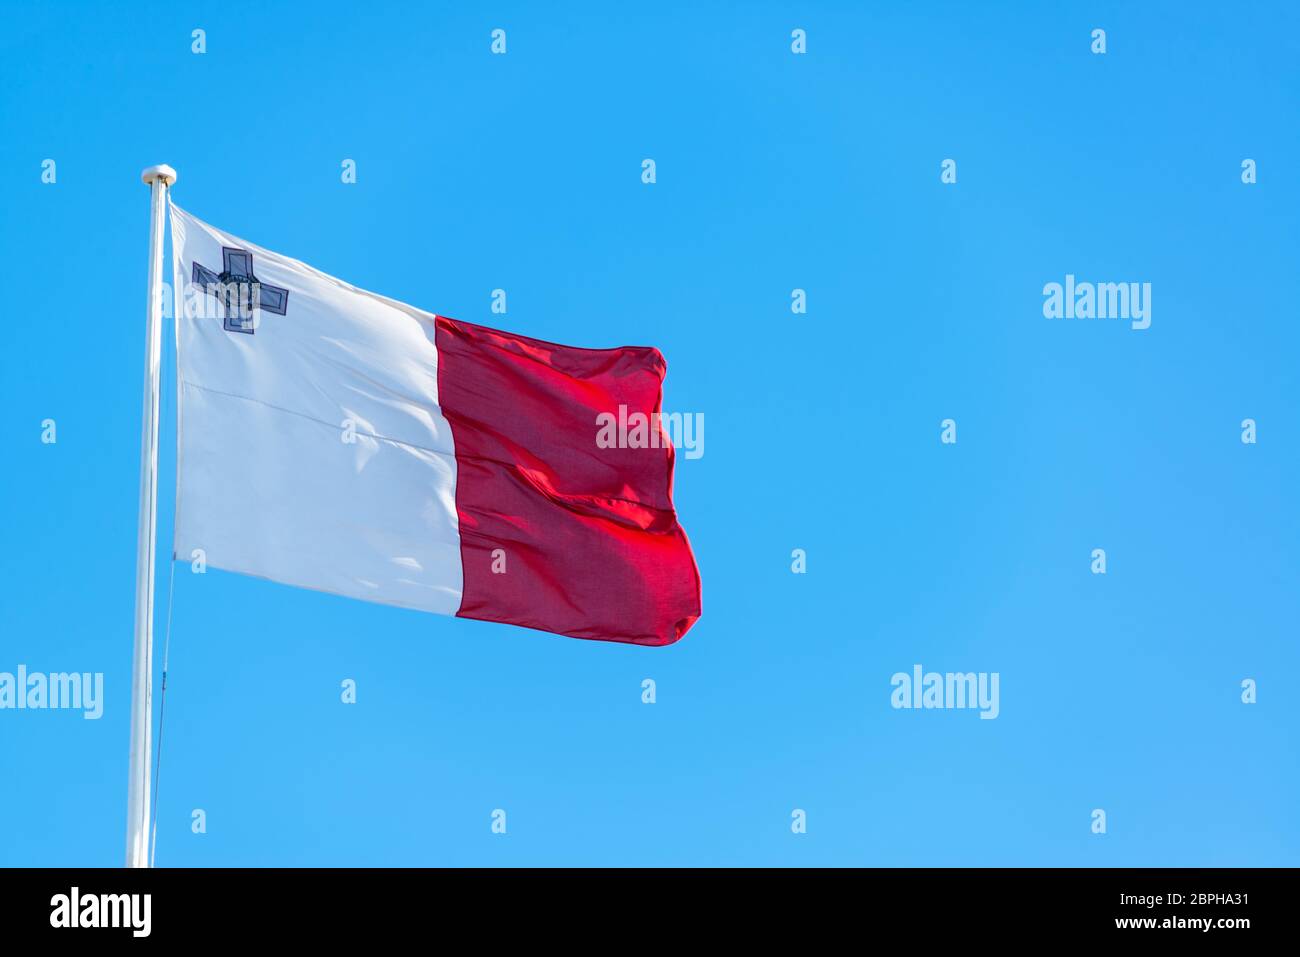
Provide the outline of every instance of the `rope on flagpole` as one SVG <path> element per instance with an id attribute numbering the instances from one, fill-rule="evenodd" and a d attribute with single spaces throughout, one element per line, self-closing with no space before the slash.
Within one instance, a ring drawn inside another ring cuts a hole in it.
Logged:
<path id="1" fill-rule="evenodd" d="M 157 756 L 154 771 L 154 779 L 150 847 L 150 868 L 155 865 L 159 785 L 163 753 L 163 736 L 165 717 L 165 704 L 169 658 L 170 639 L 174 598 L 174 589 L 176 561 L 173 554 L 170 564 L 166 626 L 165 630 L 164 657 L 161 679 Z"/>
<path id="2" fill-rule="evenodd" d="M 176 558 L 174 550 L 170 557 L 167 607 L 159 709 L 158 738 L 151 809 L 149 867 L 155 867 L 158 811 L 158 800 L 163 752 L 163 737 L 165 721 L 165 706 L 169 665 L 170 641 L 173 617 Z M 174 401 L 176 408 L 171 410 L 173 415 L 179 415 L 179 396 Z"/>

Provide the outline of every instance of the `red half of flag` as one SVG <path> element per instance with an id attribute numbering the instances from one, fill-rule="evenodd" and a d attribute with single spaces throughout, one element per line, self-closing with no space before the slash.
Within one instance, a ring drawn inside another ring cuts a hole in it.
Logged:
<path id="1" fill-rule="evenodd" d="M 598 417 L 624 408 L 658 425 L 666 365 L 658 350 L 647 347 L 587 349 L 559 345 L 438 316 L 436 333 L 439 405 L 453 433 L 457 469 L 455 489 L 463 572 L 460 617 L 509 623 L 574 637 L 655 645 L 671 644 L 682 637 L 701 614 L 700 576 L 686 535 L 679 522 L 672 501 L 674 449 L 666 437 L 650 448 L 600 448 L 596 440 Z"/>

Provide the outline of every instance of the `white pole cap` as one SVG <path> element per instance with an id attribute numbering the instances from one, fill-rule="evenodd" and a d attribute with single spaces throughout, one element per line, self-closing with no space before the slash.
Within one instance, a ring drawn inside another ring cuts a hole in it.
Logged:
<path id="1" fill-rule="evenodd" d="M 156 181 L 160 181 L 165 185 L 170 187 L 177 179 L 177 172 L 168 165 L 162 164 L 146 168 L 142 173 L 142 181 L 146 184 L 151 185 Z"/>

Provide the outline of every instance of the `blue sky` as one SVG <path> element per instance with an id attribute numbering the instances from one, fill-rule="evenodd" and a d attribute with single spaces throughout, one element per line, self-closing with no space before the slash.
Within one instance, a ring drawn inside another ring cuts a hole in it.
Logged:
<path id="1" fill-rule="evenodd" d="M 120 864 L 123 852 L 148 210 L 140 169 L 164 161 L 180 171 L 176 202 L 208 222 L 362 286 L 435 312 L 575 345 L 655 344 L 668 359 L 665 409 L 705 415 L 705 456 L 677 461 L 676 504 L 703 573 L 704 617 L 683 641 L 667 650 L 608 645 L 370 605 L 227 574 L 177 568 L 157 858 L 159 865 L 1297 865 L 1300 532 L 1295 293 L 1300 16 L 1290 4 L 658 4 L 612 11 L 599 6 L 183 3 L 127 16 L 107 6 L 4 4 L 0 55 L 0 254 L 8 276 L 4 370 L 6 546 L 0 553 L 0 670 L 104 672 L 105 714 L 0 710 L 0 864 Z M 1042 287 L 1065 278 L 1152 283 L 1152 326 L 1045 319 Z M 924 669 L 1000 674 L 1000 715 L 891 709 L 891 675 Z M 164 388 L 160 554 L 171 540 L 174 397 L 170 354 Z M 508 290 L 508 314 L 490 313 L 492 289 Z M 1092 549 L 1107 550 L 1107 574 L 1090 573 Z M 792 289 L 807 290 L 808 313 L 791 314 Z M 357 681 L 358 703 L 340 703 L 342 679 Z M 790 52 L 792 29 L 807 30 L 807 54 Z M 957 444 L 940 443 L 942 419 L 957 421 Z M 791 574 L 793 548 L 807 550 L 807 574 Z M 1092 29 L 1106 30 L 1107 53 L 1090 53 Z M 494 28 L 506 30 L 507 54 L 489 52 Z M 640 702 L 645 677 L 657 681 L 657 704 Z M 1258 703 L 1240 701 L 1245 678 L 1258 681 Z M 791 833 L 793 809 L 807 811 L 807 834 Z M 490 832 L 495 808 L 507 811 L 507 834 Z M 190 833 L 193 809 L 206 811 L 207 833 Z M 1240 441 L 1246 417 L 1257 420 L 1257 444 Z M 165 613 L 167 566 L 159 562 L 159 613 Z M 640 182 L 644 158 L 656 160 L 657 183 Z M 1245 158 L 1257 161 L 1258 183 L 1240 181 Z M 206 30 L 207 53 L 191 53 L 193 29 Z M 1107 834 L 1090 831 L 1095 808 L 1107 811 Z M 344 159 L 356 161 L 357 183 L 339 182 Z M 57 444 L 40 442 L 46 418 L 57 421 Z M 939 182 L 947 158 L 957 161 L 957 183 Z"/>

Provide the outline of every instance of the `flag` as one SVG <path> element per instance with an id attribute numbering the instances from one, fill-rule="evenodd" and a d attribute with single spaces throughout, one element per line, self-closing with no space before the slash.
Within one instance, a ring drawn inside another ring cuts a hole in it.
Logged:
<path id="1" fill-rule="evenodd" d="M 700 615 L 700 576 L 671 498 L 675 452 L 666 438 L 636 449 L 596 441 L 600 417 L 640 412 L 658 429 L 665 361 L 654 347 L 573 348 L 432 314 L 359 288 L 212 227 L 173 205 L 171 215 L 175 275 L 179 410 L 175 558 L 188 561 L 199 554 L 213 567 L 349 597 L 449 615 L 507 623 L 580 638 L 663 646 L 679 639 Z"/>

